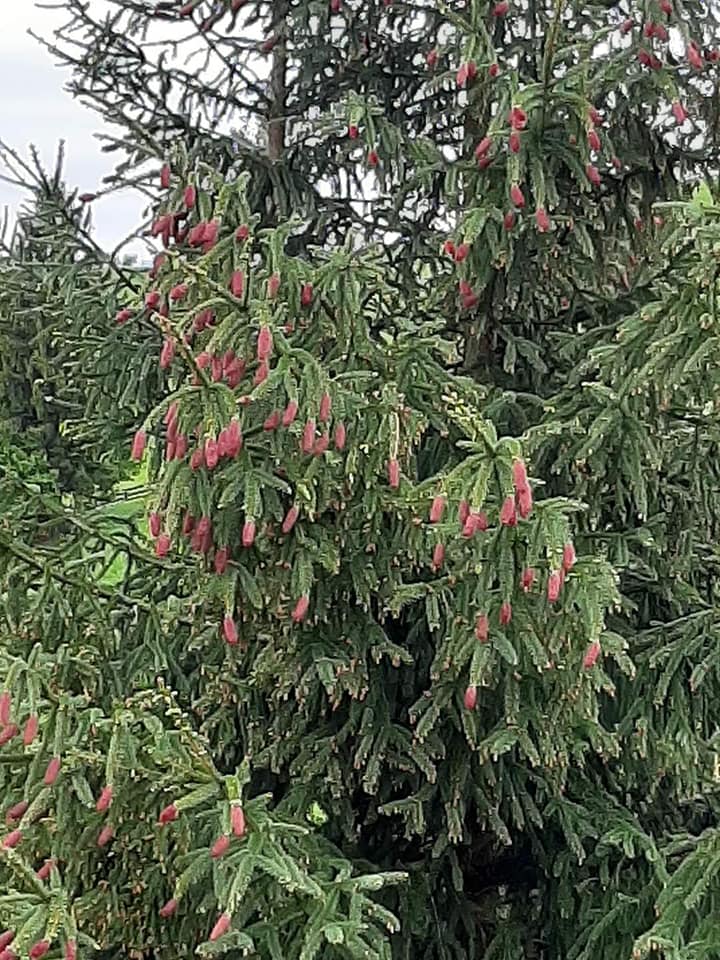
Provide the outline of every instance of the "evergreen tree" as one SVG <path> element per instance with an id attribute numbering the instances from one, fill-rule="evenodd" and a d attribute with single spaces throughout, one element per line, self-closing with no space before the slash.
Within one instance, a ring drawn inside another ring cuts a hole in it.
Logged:
<path id="1" fill-rule="evenodd" d="M 714 375 L 715 221 L 700 206 L 651 213 L 652 204 L 680 196 L 714 159 L 715 14 L 661 2 L 638 11 L 590 4 L 338 2 L 112 2 L 107 17 L 79 0 L 65 0 L 70 19 L 51 47 L 75 68 L 71 88 L 128 133 L 112 144 L 124 157 L 106 189 L 134 182 L 154 194 L 150 231 L 165 247 L 148 278 L 129 283 L 97 250 L 82 276 L 103 278 L 93 320 L 103 332 L 95 351 L 70 353 L 65 371 L 68 389 L 84 400 L 82 421 L 113 459 L 129 410 L 139 411 L 131 458 L 144 464 L 150 538 L 132 528 L 121 493 L 98 484 L 95 502 L 29 482 L 27 464 L 2 475 L 2 740 L 0 775 L 12 814 L 0 861 L 7 890 L 0 912 L 20 948 L 102 950 L 106 956 L 239 952 L 265 957 L 577 958 L 650 954 L 711 959 L 719 949 L 711 920 L 717 897 L 714 742 Z M 14 252 L 3 266 L 4 324 L 13 324 L 27 266 Z M 70 343 L 85 330 L 74 306 L 86 280 L 71 276 L 65 307 L 49 299 Z M 25 716 L 39 716 L 39 733 L 15 748 Z M 583 532 L 576 564 L 570 522 Z M 607 560 L 621 572 L 618 596 Z M 532 453 L 532 484 L 521 458 Z"/>

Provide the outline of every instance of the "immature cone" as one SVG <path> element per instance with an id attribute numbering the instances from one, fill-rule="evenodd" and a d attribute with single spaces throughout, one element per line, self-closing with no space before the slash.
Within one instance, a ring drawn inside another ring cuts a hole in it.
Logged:
<path id="1" fill-rule="evenodd" d="M 441 543 L 437 543 L 434 549 L 431 568 L 435 571 L 439 570 L 443 565 L 445 557 L 445 546 Z"/>
<path id="2" fill-rule="evenodd" d="M 155 547 L 155 553 L 158 558 L 165 558 L 169 552 L 171 545 L 171 537 L 166 533 L 161 533 L 157 540 Z"/>
<path id="3" fill-rule="evenodd" d="M 3 691 L 0 695 L 0 725 L 5 726 L 10 722 L 11 708 L 11 694 L 7 691 Z"/>
<path id="4" fill-rule="evenodd" d="M 589 148 L 593 151 L 600 152 L 601 148 L 601 143 L 600 138 L 597 132 L 594 128 L 590 128 L 587 132 L 587 140 Z"/>
<path id="5" fill-rule="evenodd" d="M 244 291 L 244 274 L 242 270 L 237 270 L 232 273 L 230 283 L 230 292 L 237 298 L 242 298 Z"/>
<path id="6" fill-rule="evenodd" d="M 445 498 L 442 496 L 436 496 L 433 500 L 430 508 L 429 517 L 429 522 L 434 524 L 440 522 L 445 508 Z"/>
<path id="7" fill-rule="evenodd" d="M 178 302 L 184 299 L 187 295 L 189 289 L 188 285 L 183 283 L 175 286 L 170 290 L 169 299 L 174 302 Z"/>
<path id="8" fill-rule="evenodd" d="M 267 294 L 269 299 L 273 300 L 276 298 L 279 291 L 281 281 L 279 275 L 273 273 L 268 280 L 267 287 Z"/>
<path id="9" fill-rule="evenodd" d="M 176 911 L 178 906 L 178 901 L 173 898 L 166 902 L 159 912 L 160 917 L 164 918 L 168 918 L 173 915 Z"/>
<path id="10" fill-rule="evenodd" d="M 512 608 L 510 602 L 506 601 L 501 606 L 499 616 L 499 621 L 502 626 L 506 625 L 510 623 L 512 619 Z"/>
<path id="11" fill-rule="evenodd" d="M 492 145 L 492 140 L 489 136 L 485 136 L 478 144 L 475 150 L 475 157 L 479 160 L 486 156 Z"/>
<path id="12" fill-rule="evenodd" d="M 347 130 L 348 137 L 353 140 L 358 138 L 359 134 L 359 129 L 357 125 L 353 124 L 349 124 Z"/>
<path id="13" fill-rule="evenodd" d="M 515 224 L 515 214 L 513 210 L 510 210 L 505 213 L 503 220 L 504 229 L 509 232 L 514 228 Z"/>
<path id="14" fill-rule="evenodd" d="M 542 233 L 547 232 L 550 228 L 550 219 L 544 207 L 538 207 L 535 214 L 536 224 L 538 231 Z"/>
<path id="15" fill-rule="evenodd" d="M 249 227 L 245 224 L 241 224 L 237 229 L 235 235 L 236 240 L 240 242 L 244 242 L 248 239 L 249 235 Z"/>
<path id="16" fill-rule="evenodd" d="M 163 343 L 160 356 L 159 365 L 161 369 L 167 369 L 171 366 L 175 356 L 175 341 L 171 338 L 166 338 Z"/>
<path id="17" fill-rule="evenodd" d="M 23 833 L 20 829 L 15 829 L 5 836 L 3 843 L 3 847 L 7 849 L 14 849 L 20 843 L 23 838 Z"/>
<path id="18" fill-rule="evenodd" d="M 487 642 L 489 634 L 489 621 L 486 614 L 479 614 L 476 620 L 475 631 L 476 639 L 482 643 Z"/>
<path id="19" fill-rule="evenodd" d="M 277 429 L 281 422 L 281 412 L 276 410 L 271 413 L 265 420 L 263 426 L 264 431 L 271 432 Z"/>
<path id="20" fill-rule="evenodd" d="M 346 430 L 345 426 L 342 422 L 336 424 L 334 435 L 334 442 L 336 450 L 341 451 L 344 449 L 346 441 Z"/>
<path id="21" fill-rule="evenodd" d="M 165 825 L 177 819 L 179 814 L 178 810 L 173 802 L 161 810 L 158 822 L 160 826 Z"/>
<path id="22" fill-rule="evenodd" d="M 106 812 L 109 808 L 111 804 L 113 795 L 113 788 L 108 785 L 103 788 L 96 803 L 96 811 L 100 813 Z"/>
<path id="23" fill-rule="evenodd" d="M 163 189 L 167 189 L 170 187 L 171 179 L 171 169 L 168 163 L 166 163 L 161 167 L 160 176 L 160 184 Z"/>
<path id="24" fill-rule="evenodd" d="M 77 956 L 77 945 L 75 939 L 70 939 L 66 941 L 64 952 L 64 960 L 76 960 Z"/>
<path id="25" fill-rule="evenodd" d="M 399 488 L 400 478 L 400 466 L 398 460 L 393 458 L 388 461 L 387 470 L 388 468 L 388 481 L 391 488 Z"/>
<path id="26" fill-rule="evenodd" d="M 223 634 L 226 641 L 229 645 L 236 645 L 238 641 L 238 637 L 237 628 L 234 620 L 228 615 L 226 615 L 223 621 Z"/>
<path id="27" fill-rule="evenodd" d="M 30 960 L 39 960 L 49 952 L 50 948 L 50 942 L 45 939 L 34 944 L 29 951 L 29 956 Z"/>
<path id="28" fill-rule="evenodd" d="M 547 589 L 547 598 L 550 603 L 555 603 L 558 599 L 560 594 L 562 583 L 560 574 L 558 571 L 554 571 L 549 574 Z"/>
<path id="29" fill-rule="evenodd" d="M 186 510 L 183 520 L 182 529 L 182 534 L 185 536 L 189 536 L 192 532 L 195 525 L 195 521 L 193 516 Z"/>
<path id="30" fill-rule="evenodd" d="M 319 423 L 324 423 L 328 421 L 330 417 L 332 403 L 330 395 L 326 392 L 321 397 L 318 419 Z"/>
<path id="31" fill-rule="evenodd" d="M 230 814 L 231 827 L 234 836 L 239 838 L 243 837 L 246 831 L 246 822 L 243 808 L 237 804 L 231 805 Z"/>
<path id="32" fill-rule="evenodd" d="M 3 746 L 12 740 L 19 732 L 19 728 L 15 723 L 6 725 L 0 732 L 0 746 Z"/>
<path id="33" fill-rule="evenodd" d="M 589 645 L 583 659 L 583 666 L 586 670 L 592 668 L 596 662 L 601 652 L 601 647 L 599 642 L 595 641 Z"/>
<path id="34" fill-rule="evenodd" d="M 155 538 L 159 535 L 161 528 L 161 518 L 159 512 L 154 511 L 149 514 L 148 523 L 149 532 L 151 537 Z"/>
<path id="35" fill-rule="evenodd" d="M 188 210 L 194 208 L 196 201 L 196 188 L 192 185 L 187 185 L 184 191 L 183 198 L 184 205 Z"/>
<path id="36" fill-rule="evenodd" d="M 271 356 L 273 348 L 273 339 L 271 329 L 267 326 L 262 326 L 258 334 L 257 349 L 257 359 L 261 361 L 266 360 Z"/>
<path id="37" fill-rule="evenodd" d="M 585 170 L 587 178 L 591 184 L 595 186 L 599 186 L 601 182 L 601 177 L 597 167 L 590 163 L 589 162 L 586 166 Z"/>
<path id="38" fill-rule="evenodd" d="M 229 929 L 231 921 L 231 917 L 226 913 L 221 914 L 211 932 L 209 937 L 210 941 L 215 941 L 224 935 Z"/>
<path id="39" fill-rule="evenodd" d="M 105 847 L 112 839 L 114 835 L 114 829 L 111 825 L 107 825 L 101 829 L 96 842 L 98 847 L 101 848 Z"/>
<path id="40" fill-rule="evenodd" d="M 49 762 L 46 768 L 44 776 L 44 784 L 47 786 L 52 786 L 56 782 L 61 766 L 61 758 L 58 756 L 54 756 Z"/>
<path id="41" fill-rule="evenodd" d="M 684 106 L 678 99 L 672 102 L 672 112 L 677 124 L 682 125 L 686 120 L 688 116 Z"/>
<path id="42" fill-rule="evenodd" d="M 247 520 L 244 524 L 242 532 L 242 543 L 243 547 L 248 548 L 252 546 L 256 535 L 256 523 L 252 520 Z"/>
<path id="43" fill-rule="evenodd" d="M 512 131 L 509 136 L 508 141 L 508 145 L 511 152 L 516 154 L 520 152 L 521 146 L 521 139 L 519 133 L 516 131 Z"/>
<path id="44" fill-rule="evenodd" d="M 229 552 L 227 547 L 225 546 L 217 550 L 214 557 L 214 567 L 215 571 L 218 575 L 222 575 L 226 570 L 228 562 L 228 556 Z"/>
<path id="45" fill-rule="evenodd" d="M 426 58 L 426 63 L 429 68 L 432 69 L 437 65 L 438 59 L 438 53 L 436 49 L 432 49 L 427 53 Z"/>
<path id="46" fill-rule="evenodd" d="M 518 183 L 513 183 L 510 190 L 510 199 L 514 206 L 520 209 L 525 206 L 525 198 L 522 190 Z"/>
<path id="47" fill-rule="evenodd" d="M 302 307 L 308 307 L 312 304 L 313 298 L 313 284 L 307 283 L 302 286 L 300 299 Z"/>
<path id="48" fill-rule="evenodd" d="M 455 244 L 450 240 L 446 240 L 443 246 L 443 252 L 454 259 L 456 253 L 456 249 Z"/>
<path id="49" fill-rule="evenodd" d="M 6 816 L 6 821 L 8 824 L 21 819 L 24 814 L 27 810 L 29 805 L 27 801 L 20 801 L 8 809 Z"/>
<path id="50" fill-rule="evenodd" d="M 522 519 L 526 519 L 532 511 L 533 502 L 532 491 L 529 485 L 518 491 L 516 495 L 516 500 L 519 514 Z"/>
<path id="51" fill-rule="evenodd" d="M 23 742 L 25 746 L 31 745 L 34 740 L 38 730 L 39 722 L 37 715 L 31 715 L 26 722 L 26 723 L 23 735 Z"/>
<path id="52" fill-rule="evenodd" d="M 263 360 L 258 365 L 253 382 L 256 387 L 267 380 L 269 373 L 269 366 L 267 361 Z"/>
<path id="53" fill-rule="evenodd" d="M 322 456 L 330 445 L 330 433 L 324 433 L 320 438 L 319 436 L 313 445 L 313 456 L 318 457 Z"/>
<path id="54" fill-rule="evenodd" d="M 144 430 L 138 430 L 135 434 L 131 450 L 131 459 L 135 461 L 141 461 L 146 445 L 146 435 Z"/>
<path id="55" fill-rule="evenodd" d="M 282 531 L 284 534 L 288 534 L 294 526 L 297 520 L 299 514 L 299 510 L 297 506 L 292 506 L 288 511 L 282 523 Z"/>
<path id="56" fill-rule="evenodd" d="M 15 937 L 15 930 L 6 930 L 0 934 L 0 950 L 5 950 L 14 939 Z"/>
<path id="57" fill-rule="evenodd" d="M 214 859 L 218 859 L 226 853 L 230 845 L 230 837 L 226 835 L 222 835 L 214 842 L 211 848 L 211 857 Z"/>
<path id="58" fill-rule="evenodd" d="M 507 526 L 515 526 L 517 523 L 517 518 L 515 504 L 515 497 L 509 494 L 505 499 L 501 508 L 500 515 L 500 524 Z"/>
<path id="59" fill-rule="evenodd" d="M 569 573 L 576 561 L 576 555 L 574 547 L 572 543 L 569 542 L 564 545 L 563 549 L 562 566 L 565 573 Z"/>
<path id="60" fill-rule="evenodd" d="M 522 588 L 525 593 L 530 591 L 534 583 L 535 577 L 535 571 L 531 568 L 525 568 L 522 573 L 521 582 Z"/>
<path id="61" fill-rule="evenodd" d="M 49 876 L 55 863 L 54 859 L 47 859 L 43 864 L 36 872 L 36 876 L 42 881 L 46 880 Z"/>
<path id="62" fill-rule="evenodd" d="M 145 305 L 148 309 L 152 310 L 157 308 L 160 302 L 160 292 L 156 290 L 152 290 L 148 292 L 145 298 Z"/>
<path id="63" fill-rule="evenodd" d="M 470 509 L 468 501 L 464 499 L 460 501 L 458 508 L 458 520 L 461 526 L 463 526 L 467 520 L 470 514 Z"/>
<path id="64" fill-rule="evenodd" d="M 287 405 L 283 413 L 281 422 L 283 427 L 288 427 L 293 423 L 298 411 L 298 403 L 292 399 Z"/>
<path id="65" fill-rule="evenodd" d="M 464 700 L 464 705 L 467 710 L 472 711 L 475 709 L 477 702 L 477 689 L 475 685 L 470 685 L 465 689 Z"/>
<path id="66" fill-rule="evenodd" d="M 377 167 L 379 164 L 379 155 L 376 150 L 373 149 L 368 152 L 367 159 L 368 166 L 373 167 Z"/>
<path id="67" fill-rule="evenodd" d="M 303 596 L 298 599 L 291 615 L 292 619 L 295 623 L 301 622 L 305 617 L 307 613 L 309 605 L 309 599 L 307 596 Z"/>
<path id="68" fill-rule="evenodd" d="M 455 251 L 454 258 L 456 263 L 462 263 L 468 256 L 470 252 L 470 247 L 467 243 L 462 243 L 457 246 Z"/>
<path id="69" fill-rule="evenodd" d="M 308 454 L 312 452 L 314 446 L 316 425 L 313 419 L 306 420 L 301 443 L 301 449 L 303 453 Z"/>
<path id="70" fill-rule="evenodd" d="M 525 129 L 527 125 L 527 113 L 522 108 L 515 106 L 511 108 L 508 117 L 508 121 L 512 129 L 520 131 Z"/>

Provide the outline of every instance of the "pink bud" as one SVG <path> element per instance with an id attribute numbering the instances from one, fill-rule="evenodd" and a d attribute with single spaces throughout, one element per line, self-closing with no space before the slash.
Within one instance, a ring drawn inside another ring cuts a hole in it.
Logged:
<path id="1" fill-rule="evenodd" d="M 442 518 L 445 506 L 445 498 L 442 496 L 436 496 L 432 502 L 429 514 L 429 522 L 434 524 L 439 522 Z"/>
<path id="2" fill-rule="evenodd" d="M 267 380 L 269 373 L 268 361 L 263 360 L 258 365 L 253 382 L 255 386 L 258 386 Z"/>
<path id="3" fill-rule="evenodd" d="M 29 956 L 30 960 L 39 960 L 49 952 L 50 948 L 50 942 L 45 939 L 34 944 L 29 951 Z"/>
<path id="4" fill-rule="evenodd" d="M 5 726 L 10 722 L 11 708 L 11 695 L 9 691 L 3 691 L 0 695 L 0 725 Z"/>
<path id="5" fill-rule="evenodd" d="M 3 841 L 3 847 L 7 849 L 15 849 L 23 838 L 23 831 L 16 829 L 7 834 Z"/>
<path id="6" fill-rule="evenodd" d="M 510 623 L 512 618 L 512 607 L 509 601 L 505 601 L 501 606 L 499 616 L 499 621 L 502 626 L 506 625 Z"/>
<path id="7" fill-rule="evenodd" d="M 515 526 L 517 523 L 515 500 L 514 496 L 510 495 L 505 498 L 505 499 L 501 508 L 500 515 L 500 524 L 507 526 Z"/>
<path id="8" fill-rule="evenodd" d="M 563 554 L 562 565 L 565 572 L 569 573 L 576 561 L 576 556 L 574 547 L 572 543 L 568 542 L 563 546 Z"/>
<path id="9" fill-rule="evenodd" d="M 6 930 L 0 934 L 0 951 L 5 950 L 14 939 L 15 937 L 15 930 Z"/>
<path id="10" fill-rule="evenodd" d="M 434 549 L 431 567 L 432 567 L 433 571 L 438 571 L 443 565 L 445 557 L 445 546 L 441 543 L 437 543 Z"/>
<path id="11" fill-rule="evenodd" d="M 40 868 L 36 871 L 36 875 L 40 881 L 44 881 L 49 877 L 55 862 L 53 859 L 47 859 Z"/>
<path id="12" fill-rule="evenodd" d="M 510 190 L 510 198 L 513 205 L 519 209 L 522 209 L 525 205 L 525 197 L 518 183 L 513 183 Z"/>
<path id="13" fill-rule="evenodd" d="M 684 106 L 678 99 L 672 102 L 672 113 L 678 125 L 682 125 L 687 119 L 687 113 Z"/>
<path id="14" fill-rule="evenodd" d="M 592 668 L 596 662 L 601 652 L 601 647 L 599 642 L 596 641 L 591 643 L 587 649 L 583 659 L 583 666 L 586 670 Z"/>
<path id="15" fill-rule="evenodd" d="M 21 819 L 24 814 L 27 810 L 29 805 L 27 801 L 20 801 L 8 809 L 6 816 L 6 821 L 8 824 Z"/>
<path id="16" fill-rule="evenodd" d="M 301 449 L 303 453 L 307 454 L 312 452 L 314 446 L 316 425 L 314 419 L 310 419 L 306 421 L 303 433 L 301 445 Z"/>
<path id="17" fill-rule="evenodd" d="M 302 286 L 300 299 L 302 307 L 308 307 L 312 304 L 313 298 L 313 287 L 311 283 L 307 283 Z"/>
<path id="18" fill-rule="evenodd" d="M 174 302 L 178 302 L 184 299 L 187 295 L 189 289 L 188 285 L 183 283 L 175 286 L 170 290 L 169 299 Z"/>
<path id="19" fill-rule="evenodd" d="M 477 689 L 475 685 L 470 685 L 465 689 L 464 700 L 464 705 L 467 710 L 472 711 L 476 708 L 477 700 Z"/>
<path id="20" fill-rule="evenodd" d="M 144 430 L 138 430 L 135 435 L 134 438 L 131 451 L 131 458 L 135 461 L 141 461 L 146 445 L 146 435 Z"/>
<path id="21" fill-rule="evenodd" d="M 489 634 L 489 623 L 487 615 L 481 613 L 476 619 L 475 632 L 476 639 L 482 643 L 487 642 Z"/>
<path id="22" fill-rule="evenodd" d="M 236 645 L 238 641 L 238 634 L 236 624 L 232 617 L 226 615 L 223 621 L 223 634 L 227 643 L 232 646 Z"/>
<path id="23" fill-rule="evenodd" d="M 150 513 L 148 520 L 148 524 L 150 535 L 154 538 L 159 535 L 161 528 L 161 518 L 159 513 L 155 511 Z"/>
<path id="24" fill-rule="evenodd" d="M 294 526 L 299 516 L 299 510 L 297 506 L 292 506 L 288 511 L 282 523 L 282 531 L 285 535 L 290 532 Z"/>
<path id="25" fill-rule="evenodd" d="M 238 227 L 235 234 L 235 238 L 240 242 L 243 242 L 247 240 L 249 236 L 249 227 L 244 224 Z"/>
<path id="26" fill-rule="evenodd" d="M 332 403 L 330 395 L 326 392 L 321 397 L 318 419 L 319 423 L 324 423 L 328 421 L 330 417 L 331 407 Z"/>
<path id="27" fill-rule="evenodd" d="M 544 207 L 537 207 L 535 214 L 536 224 L 538 231 L 542 233 L 547 232 L 550 228 L 550 220 Z"/>
<path id="28" fill-rule="evenodd" d="M 170 187 L 171 179 L 171 169 L 169 164 L 165 163 L 161 168 L 160 175 L 160 184 L 163 189 L 167 189 Z"/>
<path id="29" fill-rule="evenodd" d="M 168 533 L 161 533 L 157 540 L 155 547 L 155 555 L 159 558 L 164 558 L 169 552 L 171 544 L 171 539 Z"/>
<path id="30" fill-rule="evenodd" d="M 44 776 L 44 784 L 47 786 L 52 786 L 56 782 L 61 766 L 61 759 L 59 756 L 55 756 L 48 763 Z"/>
<path id="31" fill-rule="evenodd" d="M 279 275 L 274 274 L 269 277 L 267 284 L 267 293 L 268 299 L 273 300 L 277 297 L 281 282 Z"/>
<path id="32" fill-rule="evenodd" d="M 334 442 L 336 450 L 341 451 L 344 449 L 346 441 L 346 430 L 345 426 L 342 422 L 336 424 L 334 435 Z"/>
<path id="33" fill-rule="evenodd" d="M 463 499 L 460 502 L 458 509 L 458 520 L 461 526 L 464 526 L 470 512 L 468 501 Z"/>
<path id="34" fill-rule="evenodd" d="M 71 938 L 66 941 L 64 951 L 64 960 L 76 960 L 77 956 L 77 945 L 75 940 Z"/>
<path id="35" fill-rule="evenodd" d="M 601 142 L 599 136 L 594 128 L 590 128 L 587 133 L 587 140 L 589 148 L 598 153 L 601 149 Z"/>
<path id="36" fill-rule="evenodd" d="M 234 835 L 239 838 L 245 835 L 246 829 L 246 822 L 243 808 L 237 804 L 232 804 L 230 811 L 231 828 Z"/>
<path id="37" fill-rule="evenodd" d="M 24 746 L 30 746 L 34 740 L 38 730 L 39 722 L 37 715 L 31 715 L 28 719 L 25 726 L 23 737 Z"/>
<path id="38" fill-rule="evenodd" d="M 158 823 L 162 826 L 167 824 L 177 819 L 179 814 L 178 810 L 174 803 L 171 803 L 160 811 Z"/>
<path id="39" fill-rule="evenodd" d="M 517 491 L 516 497 L 519 515 L 522 519 L 526 519 L 532 511 L 533 501 L 532 491 L 529 485 Z"/>
<path id="40" fill-rule="evenodd" d="M 242 535 L 242 543 L 243 547 L 248 548 L 253 544 L 256 534 L 256 523 L 252 520 L 247 520 L 243 526 Z"/>
<path id="41" fill-rule="evenodd" d="M 107 811 L 111 804 L 113 795 L 113 788 L 108 785 L 103 788 L 96 803 L 96 812 L 103 813 Z"/>
<path id="42" fill-rule="evenodd" d="M 306 616 L 309 606 L 309 597 L 304 595 L 298 599 L 291 615 L 292 619 L 295 623 L 301 622 Z"/>
<path id="43" fill-rule="evenodd" d="M 175 898 L 168 900 L 160 910 L 159 913 L 160 917 L 164 918 L 168 918 L 172 916 L 176 911 L 178 906 L 178 902 Z"/>
<path id="44" fill-rule="evenodd" d="M 230 837 L 226 835 L 222 835 L 214 842 L 211 848 L 211 857 L 214 859 L 219 859 L 226 853 L 230 845 Z"/>
<path id="45" fill-rule="evenodd" d="M 585 169 L 587 177 L 591 184 L 595 186 L 599 186 L 601 182 L 600 174 L 598 170 L 592 163 L 587 163 Z"/>
<path id="46" fill-rule="evenodd" d="M 110 824 L 103 827 L 98 835 L 96 843 L 99 848 L 105 847 L 114 837 L 114 828 Z"/>
<path id="47" fill-rule="evenodd" d="M 531 568 L 524 568 L 521 578 L 521 585 L 524 592 L 529 592 L 534 584 L 535 576 L 535 571 Z"/>
<path id="48" fill-rule="evenodd" d="M 400 466 L 398 460 L 395 458 L 391 458 L 388 462 L 387 466 L 388 474 L 388 481 L 391 488 L 398 488 L 400 481 Z"/>
<path id="49" fill-rule="evenodd" d="M 549 603 L 555 603 L 559 598 L 561 587 L 561 579 L 559 571 L 552 571 L 549 576 L 547 586 L 547 595 Z"/>
<path id="50" fill-rule="evenodd" d="M 209 937 L 210 941 L 215 941 L 224 935 L 229 929 L 231 922 L 231 917 L 227 913 L 223 913 L 219 917 L 212 930 Z"/>
<path id="51" fill-rule="evenodd" d="M 271 432 L 277 429 L 281 422 L 281 412 L 277 410 L 271 413 L 265 420 L 263 426 L 264 431 Z"/>
<path id="52" fill-rule="evenodd" d="M 225 545 L 216 551 L 214 559 L 214 567 L 215 571 L 218 575 L 222 575 L 226 571 L 228 560 L 228 549 Z"/>
<path id="53" fill-rule="evenodd" d="M 230 290 L 233 296 L 241 299 L 244 293 L 245 280 L 243 271 L 237 270 L 232 273 L 230 281 Z"/>
<path id="54" fill-rule="evenodd" d="M 9 724 L 0 730 L 0 746 L 3 746 L 12 740 L 19 732 L 19 727 L 15 724 Z"/>

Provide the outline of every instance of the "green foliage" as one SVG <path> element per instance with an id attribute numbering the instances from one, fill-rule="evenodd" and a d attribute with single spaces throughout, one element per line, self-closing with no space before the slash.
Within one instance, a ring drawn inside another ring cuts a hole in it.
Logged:
<path id="1" fill-rule="evenodd" d="M 78 201 L 54 178 L 5 155 L 34 198 L 0 264 L 3 418 L 0 428 L 0 677 L 13 702 L 6 732 L 38 715 L 38 738 L 20 747 L 22 730 L 0 748 L 0 776 L 8 807 L 25 800 L 21 843 L 0 849 L 0 922 L 18 930 L 13 949 L 77 938 L 84 955 L 212 956 L 505 960 L 651 956 L 709 960 L 718 952 L 712 919 L 718 899 L 715 623 L 717 446 L 714 372 L 717 222 L 712 189 L 683 193 L 715 159 L 716 12 L 565 3 L 496 10 L 484 0 L 460 4 L 353 2 L 239 3 L 112 2 L 101 20 L 92 5 L 67 0 L 68 22 L 51 47 L 73 70 L 71 88 L 120 129 L 118 170 L 98 192 L 139 185 L 151 196 L 151 232 L 165 248 L 147 276 L 96 250 Z M 642 34 L 644 22 L 671 24 L 673 44 Z M 127 460 L 135 429 L 147 439 L 142 465 Z M 639 57 L 661 55 L 674 69 L 650 69 Z M 519 458 L 531 463 L 532 513 Z M 464 506 L 488 521 L 465 531 Z M 672 102 L 681 100 L 691 117 L 678 126 Z M 33 872 L 49 857 L 57 864 L 43 881 Z M 95 809 L 104 786 L 114 791 L 109 809 Z"/>

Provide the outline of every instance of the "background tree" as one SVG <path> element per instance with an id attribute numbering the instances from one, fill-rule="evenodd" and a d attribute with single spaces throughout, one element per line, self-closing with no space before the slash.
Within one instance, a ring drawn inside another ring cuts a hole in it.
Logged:
<path id="1" fill-rule="evenodd" d="M 376 871 L 351 891 L 408 876 L 381 896 L 402 922 L 390 949 L 401 957 L 642 956 L 659 943 L 671 957 L 713 956 L 714 833 L 701 833 L 712 817 L 714 692 L 706 664 L 712 641 L 712 595 L 705 573 L 713 537 L 704 330 L 712 329 L 712 282 L 706 304 L 693 293 L 694 276 L 711 277 L 713 225 L 684 227 L 662 247 L 665 212 L 649 215 L 652 202 L 673 197 L 716 156 L 714 13 L 660 5 L 638 11 L 572 4 L 525 8 L 473 3 L 110 4 L 108 17 L 74 1 L 53 49 L 76 67 L 72 88 L 130 133 L 114 143 L 127 154 L 107 188 L 131 182 L 155 194 L 156 159 L 166 161 L 152 227 L 167 248 L 145 302 L 108 280 L 125 322 L 106 336 L 131 353 L 152 336 L 169 373 L 163 402 L 145 397 L 156 564 L 131 536 L 112 555 L 125 600 L 114 658 L 118 689 L 103 697 L 106 651 L 85 696 L 108 718 L 126 693 L 141 733 L 123 755 L 99 741 L 94 762 L 118 773 L 118 873 L 106 881 L 113 897 L 137 877 L 132 896 L 111 910 L 88 894 L 97 887 L 97 860 L 85 867 L 72 895 L 87 931 L 112 953 L 122 945 L 162 952 L 201 941 L 211 927 L 202 910 L 227 909 L 233 923 L 214 948 L 242 949 L 250 935 L 260 956 L 385 955 L 380 939 L 366 944 L 357 918 L 379 901 L 343 904 L 296 877 L 308 857 L 333 876 L 331 841 L 344 857 L 342 870 Z M 101 632 L 92 596 L 110 617 L 119 603 L 84 580 L 71 600 L 64 562 L 79 564 L 104 532 L 96 516 L 83 516 L 84 536 L 62 555 L 39 553 L 32 509 L 17 520 L 19 492 L 11 488 L 7 576 L 19 611 L 57 573 L 87 648 Z M 149 856 L 147 783 L 167 768 L 166 799 L 193 810 L 170 830 L 187 829 L 183 848 Z M 601 560 L 573 565 L 565 518 L 585 498 L 588 554 L 608 554 L 621 571 L 623 601 L 602 636 L 603 610 L 615 597 Z M 528 496 L 513 443 L 496 436 L 527 429 L 537 475 L 559 499 L 543 499 L 528 523 L 510 524 Z M 190 796 L 180 790 L 185 742 L 151 720 L 175 690 L 182 729 L 207 741 Z M 253 829 L 216 869 L 206 848 L 241 794 Z M 324 838 L 268 855 L 248 846 L 274 834 L 262 810 L 296 828 L 311 816 Z M 162 897 L 156 862 L 177 881 L 179 927 L 148 920 Z M 491 531 L 471 535 L 436 497 L 489 514 Z M 211 520 L 190 535 L 205 561 L 176 553 L 186 513 Z M 682 505 L 687 531 L 672 564 L 662 545 L 674 542 L 668 505 Z M 250 863 L 279 880 L 241 901 Z M 328 416 L 347 429 L 336 452 L 330 434 L 304 427 Z M 162 744 L 134 783 L 127 776 L 151 736 Z M 18 760 L 10 784 L 31 794 L 35 782 Z M 647 369 L 641 346 L 684 365 Z M 29 907 L 21 882 L 11 895 L 12 920 Z M 282 427 L 283 413 L 296 400 L 304 426 Z M 708 689 L 698 702 L 682 683 L 691 672 Z M 681 386 L 670 401 L 659 377 L 670 369 Z M 74 723 L 76 760 L 87 762 L 82 725 Z M 232 426 L 238 412 L 245 444 L 235 459 Z M 176 39 L 197 54 L 195 62 L 173 57 Z M 62 859 L 57 898 L 73 889 Z M 185 852 L 199 871 L 177 880 Z M 660 473 L 653 489 L 639 450 Z M 668 316 L 667 327 L 648 328 L 647 315 Z M 445 372 L 460 365 L 481 387 Z M 147 693 L 159 671 L 168 693 Z M 73 383 L 87 382 L 88 365 L 73 370 Z M 256 81 L 258 53 L 269 59 Z"/>

